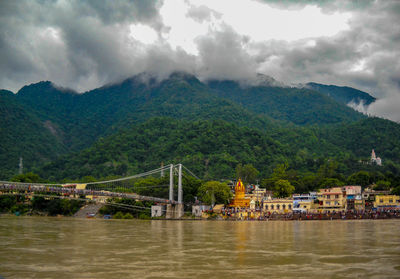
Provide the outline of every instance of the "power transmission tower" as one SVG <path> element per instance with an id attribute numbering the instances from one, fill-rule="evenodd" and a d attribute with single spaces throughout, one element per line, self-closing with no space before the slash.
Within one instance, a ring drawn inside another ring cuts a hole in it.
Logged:
<path id="1" fill-rule="evenodd" d="M 19 159 L 19 173 L 20 175 L 23 174 L 23 159 L 21 156 Z"/>

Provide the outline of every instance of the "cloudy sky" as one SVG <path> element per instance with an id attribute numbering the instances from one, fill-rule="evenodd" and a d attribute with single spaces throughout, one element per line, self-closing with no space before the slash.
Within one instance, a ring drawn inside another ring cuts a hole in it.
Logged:
<path id="1" fill-rule="evenodd" d="M 66 0 L 0 0 L 0 88 L 18 91 L 23 85 L 47 79 L 63 87 L 69 87 L 81 92 L 112 82 L 118 81 L 144 71 L 152 72 L 162 78 L 177 70 L 190 72 L 202 79 L 212 78 L 244 80 L 253 80 L 256 73 L 262 73 L 288 84 L 294 84 L 312 81 L 320 83 L 351 86 L 368 92 L 380 100 L 368 108 L 369 113 L 400 121 L 400 1 L 394 0 L 369 1 L 365 0 L 341 1 L 215 0 L 167 0 L 161 1 L 139 0 L 90 1 Z"/>

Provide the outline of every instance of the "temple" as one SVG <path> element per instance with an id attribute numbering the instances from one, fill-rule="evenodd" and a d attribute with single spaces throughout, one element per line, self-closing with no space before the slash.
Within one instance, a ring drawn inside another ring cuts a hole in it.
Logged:
<path id="1" fill-rule="evenodd" d="M 382 159 L 380 157 L 376 157 L 376 155 L 374 149 L 372 149 L 371 156 L 371 163 L 375 164 L 379 166 L 383 165 L 382 164 Z"/>
<path id="2" fill-rule="evenodd" d="M 250 199 L 245 197 L 245 187 L 241 180 L 242 179 L 239 179 L 235 187 L 235 196 L 231 203 L 230 202 L 229 207 L 249 207 L 250 205 Z"/>

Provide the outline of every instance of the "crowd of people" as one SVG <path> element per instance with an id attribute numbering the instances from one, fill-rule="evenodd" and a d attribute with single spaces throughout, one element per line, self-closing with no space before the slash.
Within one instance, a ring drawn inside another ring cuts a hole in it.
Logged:
<path id="1" fill-rule="evenodd" d="M 244 208 L 225 208 L 221 210 L 220 218 L 227 220 L 266 220 L 264 221 L 273 220 L 343 220 L 366 219 L 385 219 L 400 218 L 400 209 L 380 210 L 368 210 L 358 211 L 354 210 L 335 212 L 316 212 L 310 213 L 288 212 L 284 213 L 270 212 L 263 212 L 259 210 L 252 210 Z"/>

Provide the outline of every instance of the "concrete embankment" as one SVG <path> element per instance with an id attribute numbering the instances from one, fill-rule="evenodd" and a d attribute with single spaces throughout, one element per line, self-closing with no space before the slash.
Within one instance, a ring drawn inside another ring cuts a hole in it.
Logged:
<path id="1" fill-rule="evenodd" d="M 103 205 L 101 204 L 88 204 L 84 206 L 79 210 L 79 211 L 74 214 L 74 217 L 79 218 L 85 218 L 89 216 L 89 215 L 92 217 L 98 217 L 98 212 Z"/>

